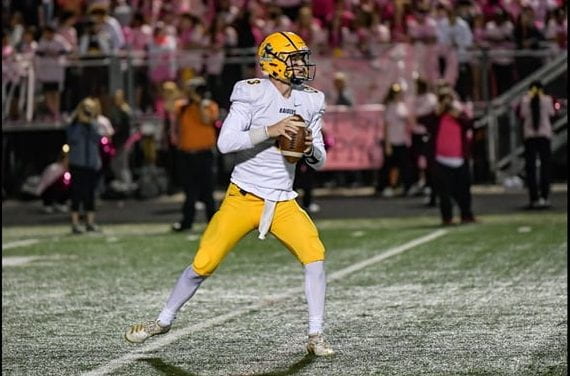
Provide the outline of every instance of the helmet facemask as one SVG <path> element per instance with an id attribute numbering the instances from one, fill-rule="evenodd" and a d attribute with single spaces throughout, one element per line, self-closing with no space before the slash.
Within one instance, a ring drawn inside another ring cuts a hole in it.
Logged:
<path id="1" fill-rule="evenodd" d="M 288 53 L 284 60 L 287 68 L 286 67 L 285 75 L 293 85 L 300 85 L 306 81 L 311 81 L 314 79 L 316 71 L 316 65 L 309 62 L 310 50 L 302 51 Z"/>
<path id="2" fill-rule="evenodd" d="M 298 51 L 274 53 L 269 45 L 265 50 L 266 54 L 271 56 L 279 62 L 270 62 L 276 69 L 269 73 L 270 76 L 281 81 L 295 85 L 300 85 L 304 82 L 313 80 L 316 72 L 316 65 L 309 62 L 310 50 L 302 50 Z M 277 73 L 281 69 L 281 74 Z"/>

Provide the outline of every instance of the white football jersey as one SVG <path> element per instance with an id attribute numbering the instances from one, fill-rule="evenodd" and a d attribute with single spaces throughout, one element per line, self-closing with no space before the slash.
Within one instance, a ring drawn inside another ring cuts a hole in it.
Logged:
<path id="1" fill-rule="evenodd" d="M 276 145 L 275 139 L 263 137 L 261 142 L 254 144 L 258 138 L 252 134 L 265 134 L 265 127 L 273 125 L 284 118 L 296 114 L 301 115 L 312 132 L 314 149 L 313 158 L 307 159 L 307 163 L 317 170 L 324 166 L 326 155 L 322 133 L 322 118 L 325 108 L 325 98 L 323 93 L 308 86 L 302 86 L 293 89 L 289 98 L 285 98 L 268 78 L 255 78 L 237 82 L 233 88 L 230 111 L 223 124 L 217 144 L 221 153 L 238 152 L 237 161 L 231 176 L 231 181 L 243 189 L 267 200 L 283 201 L 295 198 L 298 194 L 292 190 L 295 173 L 295 165 L 286 161 Z"/>

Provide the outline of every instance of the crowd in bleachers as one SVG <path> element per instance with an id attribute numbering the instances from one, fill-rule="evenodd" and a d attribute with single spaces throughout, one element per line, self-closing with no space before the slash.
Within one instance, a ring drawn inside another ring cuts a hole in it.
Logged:
<path id="1" fill-rule="evenodd" d="M 108 73 L 103 65 L 87 63 L 102 57 L 129 52 L 135 59 L 135 110 L 152 109 L 161 84 L 166 81 L 182 82 L 196 74 L 205 75 L 214 96 L 229 96 L 219 80 L 229 48 L 249 48 L 257 46 L 265 35 L 278 30 L 294 31 L 307 41 L 316 55 L 361 57 L 368 58 L 378 55 L 387 44 L 405 42 L 424 46 L 421 75 L 430 81 L 435 81 L 444 64 L 453 65 L 458 72 L 451 78 L 461 96 L 479 100 L 481 90 L 472 90 L 480 81 L 481 72 L 475 60 L 464 53 L 475 48 L 524 49 L 546 48 L 566 50 L 567 42 L 566 0 L 372 0 L 285 0 L 277 1 L 255 0 L 191 0 L 175 1 L 153 0 L 45 0 L 3 2 L 3 81 L 15 81 L 27 61 L 34 61 L 44 97 L 44 115 L 48 118 L 59 120 L 61 110 L 68 113 L 86 95 L 99 95 L 107 90 Z M 503 79 L 497 81 L 495 94 L 500 94 L 515 80 L 525 76 L 540 64 L 540 60 L 531 57 L 515 60 L 513 56 L 501 56 L 492 59 L 492 72 Z M 66 72 L 66 62 L 77 60 L 88 61 L 80 72 Z M 221 100 L 222 107 L 228 104 L 226 100 Z"/>
<path id="2" fill-rule="evenodd" d="M 255 47 L 270 33 L 281 30 L 295 31 L 310 45 L 315 58 L 354 58 L 372 61 L 397 43 L 415 47 L 413 58 L 418 60 L 415 87 L 399 87 L 401 77 L 387 77 L 389 89 L 383 99 L 386 138 L 383 147 L 385 162 L 377 178 L 368 179 L 361 171 L 337 173 L 324 185 L 374 184 L 379 195 L 390 197 L 402 188 L 404 195 L 427 194 L 426 203 L 434 205 L 433 177 L 429 173 L 429 153 L 426 144 L 427 126 L 420 119 L 436 111 L 441 90 L 453 98 L 454 108 L 472 116 L 472 109 L 464 103 L 481 100 L 482 62 L 472 51 L 491 50 L 562 51 L 567 49 L 566 0 L 311 0 L 244 0 L 240 1 L 218 0 L 34 0 L 3 2 L 3 105 L 6 94 L 21 98 L 27 95 L 18 80 L 32 67 L 42 95 L 41 106 L 35 120 L 62 122 L 73 119 L 74 111 L 85 98 L 92 98 L 96 106 L 98 132 L 102 137 L 101 151 L 104 181 L 116 192 L 132 192 L 136 187 L 131 170 L 133 145 L 137 146 L 140 167 L 163 166 L 167 173 L 167 191 L 173 191 L 176 179 L 173 131 L 177 125 L 177 108 L 186 100 L 185 83 L 195 75 L 206 78 L 209 94 L 220 104 L 222 116 L 229 103 L 230 90 L 237 80 L 255 74 L 255 64 L 251 58 Z M 545 63 L 540 56 L 504 54 L 490 56 L 488 68 L 493 80 L 492 94 L 497 96 Z M 334 90 L 326 90 L 328 105 L 357 105 L 356 89 L 345 73 L 337 71 L 324 78 Z M 129 56 L 134 76 L 133 100 L 129 102 L 124 90 L 109 88 L 110 66 L 108 58 Z M 144 125 L 134 133 L 135 119 L 145 111 L 160 118 L 161 135 L 156 145 L 152 129 L 147 131 Z M 232 69 L 227 69 L 227 58 L 241 56 L 239 51 L 249 51 L 249 58 Z M 18 117 L 18 109 L 7 108 L 8 117 Z M 219 176 L 224 173 L 224 161 L 220 159 L 217 168 Z M 154 176 L 153 171 L 135 174 L 139 176 Z M 315 206 L 309 198 L 305 206 Z"/>

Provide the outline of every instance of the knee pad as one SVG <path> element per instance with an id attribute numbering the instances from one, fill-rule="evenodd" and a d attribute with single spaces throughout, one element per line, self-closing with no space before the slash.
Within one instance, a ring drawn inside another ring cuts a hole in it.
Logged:
<path id="1" fill-rule="evenodd" d="M 212 274 L 218 265 L 207 253 L 208 252 L 199 251 L 196 255 L 192 265 L 193 270 L 199 275 L 206 277 Z"/>

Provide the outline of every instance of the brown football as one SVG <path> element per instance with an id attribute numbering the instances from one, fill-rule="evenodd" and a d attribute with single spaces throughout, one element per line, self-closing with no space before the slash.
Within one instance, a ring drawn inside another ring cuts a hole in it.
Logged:
<path id="1" fill-rule="evenodd" d="M 305 137 L 306 127 L 304 126 L 302 127 L 298 127 L 298 133 L 290 135 L 292 139 L 290 140 L 282 135 L 278 137 L 278 145 L 281 152 L 285 159 L 290 163 L 296 163 L 302 158 L 305 147 Z M 293 115 L 297 118 L 304 123 L 304 119 L 299 115 Z"/>

